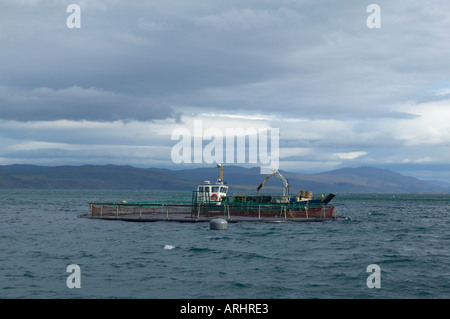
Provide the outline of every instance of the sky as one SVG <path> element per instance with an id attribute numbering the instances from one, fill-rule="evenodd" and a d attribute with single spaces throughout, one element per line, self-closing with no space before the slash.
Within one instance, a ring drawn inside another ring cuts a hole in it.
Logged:
<path id="1" fill-rule="evenodd" d="M 172 138 L 173 131 L 183 127 L 194 134 L 194 121 L 202 121 L 203 134 L 209 127 L 225 134 L 227 128 L 279 129 L 279 169 L 293 172 L 314 173 L 346 167 L 371 166 L 389 169 L 425 180 L 450 181 L 450 2 L 442 0 L 419 1 L 415 0 L 364 1 L 360 0 L 172 0 L 158 1 L 86 0 L 0 0 L 0 165 L 16 164 L 57 165 L 112 164 L 175 169 L 212 165 L 208 163 L 176 163 L 170 154 L 179 140 Z M 66 10 L 71 3 L 80 7 L 79 20 Z M 379 17 L 372 16 L 376 11 L 367 10 L 370 4 L 378 5 Z M 80 27 L 71 28 L 67 20 L 80 22 Z M 368 20 L 380 22 L 378 27 L 369 28 Z"/>

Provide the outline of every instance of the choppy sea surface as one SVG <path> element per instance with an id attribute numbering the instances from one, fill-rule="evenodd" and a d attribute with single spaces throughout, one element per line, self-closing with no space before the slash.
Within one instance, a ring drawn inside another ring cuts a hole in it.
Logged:
<path id="1" fill-rule="evenodd" d="M 332 201 L 346 220 L 305 223 L 230 223 L 227 231 L 209 230 L 209 223 L 187 223 L 165 222 L 139 223 L 78 218 L 79 214 L 88 213 L 88 202 L 113 200 L 142 201 L 158 199 L 181 198 L 190 199 L 190 192 L 47 190 L 0 190 L 0 298 L 150 298 L 189 299 L 240 298 L 263 299 L 348 298 L 450 298 L 450 195 L 400 194 L 338 194 Z M 68 288 L 67 279 L 72 273 L 66 269 L 71 263 L 80 266 L 80 288 Z M 374 264 L 379 266 L 379 288 L 369 288 L 367 267 Z"/>

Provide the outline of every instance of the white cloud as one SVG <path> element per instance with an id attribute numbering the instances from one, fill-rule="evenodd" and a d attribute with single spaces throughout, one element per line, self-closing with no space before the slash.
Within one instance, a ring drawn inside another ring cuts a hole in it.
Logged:
<path id="1" fill-rule="evenodd" d="M 338 153 L 334 153 L 333 156 L 335 156 L 339 158 L 340 159 L 348 159 L 352 160 L 357 158 L 368 154 L 367 152 L 363 151 L 357 151 L 355 152 Z"/>
<path id="2" fill-rule="evenodd" d="M 209 113 L 201 113 L 200 115 L 205 117 L 208 118 L 216 118 L 233 119 L 240 120 L 263 121 L 269 121 L 274 119 L 274 115 L 264 115 L 252 114 L 254 115 L 246 114 L 234 114 L 216 113 L 213 112 Z"/>
<path id="3" fill-rule="evenodd" d="M 80 150 L 80 146 L 73 144 L 56 143 L 50 142 L 44 142 L 30 141 L 32 142 L 28 142 L 18 143 L 13 145 L 7 148 L 7 150 L 12 151 L 21 151 L 19 152 L 28 151 L 43 150 L 50 149 L 73 150 Z"/>
<path id="4" fill-rule="evenodd" d="M 309 148 L 293 147 L 289 147 L 291 148 L 280 148 L 280 157 L 281 159 L 285 158 L 294 157 L 302 157 L 309 154 L 313 153 L 313 149 Z"/>
<path id="5" fill-rule="evenodd" d="M 450 126 L 448 122 L 450 118 L 450 100 L 443 100 L 418 104 L 404 106 L 403 109 L 418 116 L 413 118 L 396 121 L 392 129 L 397 138 L 403 140 L 408 145 L 419 145 L 423 144 L 440 145 L 444 145 L 450 142 Z"/>
<path id="6" fill-rule="evenodd" d="M 450 94 L 450 88 L 443 88 L 441 89 L 435 90 L 435 95 L 438 96 L 445 96 Z"/>
<path id="7" fill-rule="evenodd" d="M 431 157 L 427 156 L 424 157 L 416 159 L 411 159 L 407 158 L 402 161 L 405 163 L 429 163 L 433 161 L 433 159 Z"/>

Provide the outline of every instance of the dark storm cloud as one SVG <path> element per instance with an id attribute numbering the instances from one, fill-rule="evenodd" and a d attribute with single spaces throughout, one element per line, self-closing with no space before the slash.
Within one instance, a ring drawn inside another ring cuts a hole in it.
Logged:
<path id="1" fill-rule="evenodd" d="M 392 105 L 420 98 L 417 92 L 430 83 L 431 78 L 447 76 L 444 71 L 448 61 L 448 35 L 438 30 L 449 24 L 435 2 L 424 5 L 417 1 L 410 1 L 406 7 L 399 1 L 379 1 L 382 11 L 382 28 L 375 30 L 366 28 L 367 3 L 353 0 L 345 2 L 329 1 L 187 1 L 80 1 L 82 22 L 80 30 L 69 30 L 65 24 L 67 2 L 22 1 L 23 6 L 4 0 L 9 15 L 3 14 L 4 31 L 0 38 L 5 47 L 0 54 L 1 85 L 19 90 L 24 98 L 34 99 L 34 90 L 48 88 L 56 93 L 78 87 L 87 90 L 94 88 L 108 92 L 118 99 L 112 103 L 106 95 L 104 101 L 86 99 L 75 109 L 48 107 L 41 101 L 36 101 L 34 109 L 55 112 L 49 119 L 59 117 L 63 112 L 72 119 L 88 118 L 102 121 L 109 104 L 109 120 L 125 114 L 126 107 L 132 119 L 166 118 L 173 110 L 156 105 L 166 105 L 182 112 L 184 107 L 195 107 L 199 110 L 223 108 L 237 112 L 276 112 L 288 117 L 295 113 L 311 118 L 336 117 L 351 117 L 356 118 L 409 116 L 392 110 Z M 14 118 L 15 99 L 11 97 L 4 115 Z M 143 112 L 143 117 L 135 116 L 138 110 Z"/>
<path id="2" fill-rule="evenodd" d="M 91 87 L 86 89 L 76 86 L 59 90 L 45 88 L 41 88 L 30 91 L 13 92 L 3 89 L 7 93 L 0 96 L 0 118 L 4 120 L 27 121 L 48 121 L 65 119 L 72 120 L 106 121 L 129 120 L 149 121 L 158 119 L 177 118 L 178 114 L 170 107 L 161 105 L 151 99 L 124 95 Z"/>

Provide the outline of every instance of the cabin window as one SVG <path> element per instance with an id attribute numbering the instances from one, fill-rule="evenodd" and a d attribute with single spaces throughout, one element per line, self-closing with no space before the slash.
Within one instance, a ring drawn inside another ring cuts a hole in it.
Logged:
<path id="1" fill-rule="evenodd" d="M 225 193 L 227 192 L 227 188 L 225 187 L 221 187 L 221 188 L 220 192 Z"/>
<path id="2" fill-rule="evenodd" d="M 217 193 L 219 191 L 219 187 L 212 187 L 212 191 L 213 193 Z"/>
<path id="3" fill-rule="evenodd" d="M 203 192 L 203 186 L 199 186 L 198 189 L 199 192 Z"/>
<path id="4" fill-rule="evenodd" d="M 210 187 L 209 186 L 205 186 L 204 188 L 204 192 L 205 192 L 209 193 L 210 191 Z"/>

